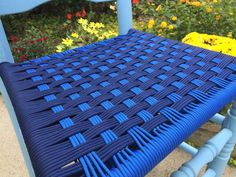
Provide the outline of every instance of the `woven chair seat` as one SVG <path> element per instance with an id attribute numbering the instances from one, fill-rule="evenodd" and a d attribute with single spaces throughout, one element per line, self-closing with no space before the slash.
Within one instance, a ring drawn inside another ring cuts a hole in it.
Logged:
<path id="1" fill-rule="evenodd" d="M 147 173 L 196 130 L 233 99 L 236 95 L 236 58 L 181 43 L 134 30 L 130 30 L 128 34 L 79 48 L 16 64 L 4 63 L 0 64 L 0 75 L 3 80 L 14 107 L 36 175 L 45 177 L 72 176 L 143 176 Z"/>

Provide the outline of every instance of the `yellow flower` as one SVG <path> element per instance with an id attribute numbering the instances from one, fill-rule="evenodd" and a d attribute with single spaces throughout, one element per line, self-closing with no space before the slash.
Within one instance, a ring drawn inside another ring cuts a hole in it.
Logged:
<path id="1" fill-rule="evenodd" d="M 192 2 L 189 4 L 197 7 L 200 7 L 201 6 L 201 2 L 197 1 L 193 1 L 195 2 Z"/>
<path id="2" fill-rule="evenodd" d="M 148 28 L 151 29 L 152 29 L 155 24 L 155 23 L 154 19 L 150 19 L 148 24 Z"/>
<path id="3" fill-rule="evenodd" d="M 221 18 L 221 15 L 216 15 L 215 18 L 218 22 Z"/>
<path id="4" fill-rule="evenodd" d="M 57 49 L 56 52 L 62 52 L 62 49 L 64 49 L 60 46 L 56 46 Z"/>
<path id="5" fill-rule="evenodd" d="M 178 20 L 177 19 L 177 17 L 175 16 L 171 16 L 171 20 L 174 21 Z"/>
<path id="6" fill-rule="evenodd" d="M 160 28 L 164 28 L 163 29 L 167 27 L 167 25 L 168 25 L 166 21 L 163 21 L 160 26 L 162 27 Z"/>
<path id="7" fill-rule="evenodd" d="M 105 27 L 103 23 L 95 23 L 95 27 L 98 28 L 104 28 Z M 92 21 L 91 23 L 93 23 Z"/>
<path id="8" fill-rule="evenodd" d="M 206 10 L 207 13 L 210 13 L 214 10 L 210 7 L 208 7 Z"/>
<path id="9" fill-rule="evenodd" d="M 78 38 L 80 36 L 76 33 L 72 33 L 71 36 L 75 38 Z"/>
<path id="10" fill-rule="evenodd" d="M 173 30 L 174 29 L 174 25 L 170 25 L 168 26 L 169 30 Z"/>
<path id="11" fill-rule="evenodd" d="M 189 34 L 188 34 L 182 41 L 188 44 L 189 44 L 200 47 L 215 51 L 230 55 L 235 56 L 236 56 L 236 48 L 235 48 L 231 46 L 236 46 L 236 40 L 231 38 L 233 37 L 233 35 L 232 31 L 228 33 L 228 37 L 224 37 L 213 35 L 204 34 L 200 34 L 196 32 L 194 32 Z"/>
<path id="12" fill-rule="evenodd" d="M 88 20 L 86 19 L 80 18 L 78 21 L 78 23 L 82 25 L 86 25 L 88 22 Z"/>
<path id="13" fill-rule="evenodd" d="M 67 47 L 72 46 L 73 42 L 73 40 L 68 38 L 64 39 L 62 39 L 62 44 L 65 44 Z"/>
<path id="14" fill-rule="evenodd" d="M 217 3 L 219 1 L 217 0 L 213 0 L 213 3 Z"/>
<path id="15" fill-rule="evenodd" d="M 162 9 L 161 5 L 158 5 L 158 7 L 156 9 L 157 12 L 161 11 Z"/>

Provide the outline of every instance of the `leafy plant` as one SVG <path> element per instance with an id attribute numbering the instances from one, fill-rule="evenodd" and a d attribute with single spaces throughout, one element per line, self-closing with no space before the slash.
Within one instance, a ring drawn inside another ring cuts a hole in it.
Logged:
<path id="1" fill-rule="evenodd" d="M 236 167 L 236 159 L 235 159 L 231 157 L 228 163 L 230 165 L 228 166 L 235 167 Z"/>
<path id="2" fill-rule="evenodd" d="M 143 30 L 159 35 L 178 40 L 180 40 L 186 35 L 191 32 L 195 32 L 211 34 L 234 37 L 236 34 L 236 25 L 235 12 L 236 8 L 234 0 L 203 0 L 201 1 L 191 0 L 162 1 L 158 0 L 159 1 L 141 1 L 140 5 L 134 7 L 134 11 L 137 18 L 142 20 L 146 20 L 146 28 Z"/>
<path id="3" fill-rule="evenodd" d="M 77 20 L 81 18 L 85 18 L 90 22 L 99 23 L 103 23 L 106 27 L 100 30 L 105 32 L 110 30 L 117 31 L 117 25 L 116 8 L 114 2 L 100 3 L 90 3 L 85 0 L 78 1 L 74 0 L 62 1 L 56 0 L 41 6 L 30 12 L 18 15 L 13 15 L 2 18 L 13 49 L 13 54 L 17 61 L 25 59 L 29 59 L 49 54 L 55 52 L 55 47 L 61 42 L 62 38 L 72 38 L 71 33 L 76 33 L 79 35 L 78 39 L 74 39 L 73 47 L 82 45 L 99 40 L 96 36 L 90 34 L 79 25 Z M 132 0 L 133 4 L 133 12 L 134 16 L 133 27 L 137 29 L 173 39 L 180 40 L 189 33 L 194 32 L 226 36 L 234 38 L 236 34 L 236 4 L 235 0 L 177 0 L 173 1 L 153 0 Z M 37 42 L 33 44 L 28 41 L 35 40 L 39 38 L 47 38 L 48 39 L 41 42 Z M 71 48 L 67 46 L 63 50 Z"/>
<path id="4" fill-rule="evenodd" d="M 43 55 L 47 51 L 50 46 L 49 47 L 47 43 L 48 41 L 48 36 L 44 35 L 40 30 L 32 26 L 31 28 L 26 30 L 26 35 L 23 37 L 19 37 L 12 35 L 11 34 L 10 39 L 12 44 L 11 47 L 17 61 L 23 61 L 27 59 L 29 59 L 36 58 Z"/>
<path id="5" fill-rule="evenodd" d="M 67 49 L 72 49 L 81 45 L 88 44 L 97 41 L 107 39 L 112 37 L 117 36 L 117 32 L 111 29 L 109 30 L 108 26 L 106 26 L 102 23 L 94 22 L 90 22 L 86 19 L 80 18 L 81 19 L 77 20 L 78 24 L 77 28 L 69 35 L 67 35 L 67 37 L 62 39 L 62 42 L 58 45 L 56 47 L 56 52 L 60 52 Z"/>

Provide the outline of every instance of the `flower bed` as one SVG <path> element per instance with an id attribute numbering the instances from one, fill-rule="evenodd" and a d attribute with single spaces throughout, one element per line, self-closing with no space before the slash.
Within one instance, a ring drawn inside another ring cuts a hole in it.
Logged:
<path id="1" fill-rule="evenodd" d="M 230 36 L 235 37 L 236 33 L 236 4 L 235 0 L 181 0 L 171 1 L 149 0 L 148 2 L 143 0 L 139 4 L 134 6 L 134 12 L 135 16 L 140 22 L 140 26 L 143 26 L 143 20 L 147 24 L 142 29 L 148 32 L 173 39 L 180 40 L 189 33 L 195 31 L 202 33 L 212 34 L 216 35 L 225 36 Z"/>
<path id="2" fill-rule="evenodd" d="M 81 1 L 72 0 L 68 1 L 53 1 L 40 7 L 29 13 L 4 17 L 2 19 L 6 28 L 13 51 L 13 55 L 16 61 L 22 61 L 46 55 L 57 51 L 57 52 L 83 45 L 114 36 L 117 32 L 117 26 L 116 7 L 114 2 L 102 3 L 90 3 L 86 1 Z M 188 34 L 194 31 L 199 33 L 212 34 L 222 36 L 236 37 L 236 4 L 235 0 L 177 0 L 173 1 L 151 0 L 132 0 L 133 4 L 134 24 L 134 28 L 158 35 L 177 40 L 181 40 Z M 224 53 L 229 52 L 230 48 L 226 49 L 222 47 L 223 51 L 217 50 Z M 216 50 L 218 46 L 206 46 L 212 50 Z M 79 18 L 84 18 L 84 24 L 78 23 Z M 97 28 L 96 24 L 102 23 L 105 26 Z M 203 42 L 200 47 L 206 47 Z M 221 40 L 229 40 L 223 38 Z"/>
<path id="3" fill-rule="evenodd" d="M 77 24 L 72 33 L 65 38 L 63 38 L 60 44 L 56 46 L 56 52 L 61 52 L 64 50 L 72 49 L 78 47 L 78 46 L 87 44 L 106 39 L 117 36 L 119 34 L 118 33 L 111 29 L 109 30 L 107 26 L 106 27 L 103 23 L 95 22 L 90 22 L 86 19 L 81 18 L 77 20 Z"/>

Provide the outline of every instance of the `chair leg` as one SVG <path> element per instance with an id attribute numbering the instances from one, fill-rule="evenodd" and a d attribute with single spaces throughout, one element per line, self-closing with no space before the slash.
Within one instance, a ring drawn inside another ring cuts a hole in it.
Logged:
<path id="1" fill-rule="evenodd" d="M 223 148 L 219 155 L 215 157 L 213 161 L 212 162 L 208 164 L 208 168 L 213 169 L 216 173 L 216 177 L 221 177 L 225 169 L 230 158 L 230 156 L 233 150 L 236 143 L 236 100 L 234 100 L 232 106 L 228 111 L 227 115 L 222 126 L 222 128 L 227 128 L 231 130 L 233 134 L 229 141 L 227 143 Z"/>
<path id="2" fill-rule="evenodd" d="M 190 160 L 182 165 L 177 171 L 171 174 L 171 177 L 197 177 L 200 171 L 204 166 L 205 165 L 212 161 L 221 151 L 225 145 L 229 140 L 232 136 L 232 132 L 228 129 L 222 129 L 220 132 L 210 139 L 209 139 L 205 145 L 201 147 L 191 160 Z M 208 176 L 213 173 L 212 170 L 208 170 L 205 176 Z"/>

